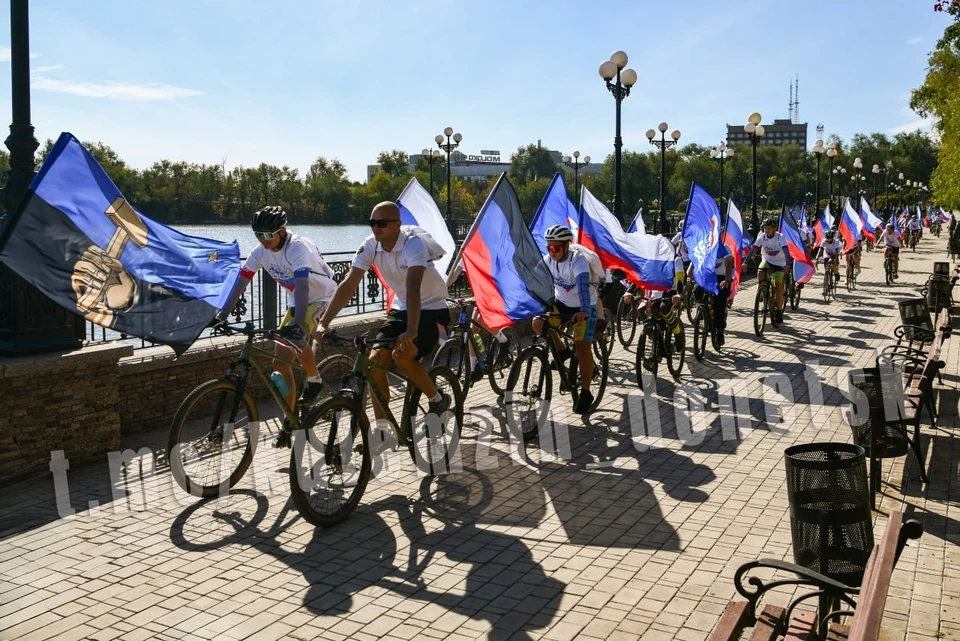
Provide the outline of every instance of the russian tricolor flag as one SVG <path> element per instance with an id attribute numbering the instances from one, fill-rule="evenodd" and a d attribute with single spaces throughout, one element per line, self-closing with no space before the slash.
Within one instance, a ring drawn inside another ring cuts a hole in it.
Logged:
<path id="1" fill-rule="evenodd" d="M 469 282 L 483 323 L 492 330 L 500 329 L 545 312 L 553 307 L 554 291 L 552 278 L 532 235 L 524 223 L 516 193 L 504 174 L 502 174 L 480 211 L 461 248 L 461 255 Z"/>
<path id="2" fill-rule="evenodd" d="M 642 288 L 665 291 L 673 287 L 675 271 L 675 249 L 668 239 L 660 236 L 624 232 L 621 223 L 585 187 L 581 189 L 581 210 L 579 243 L 597 254 L 604 268 L 610 270 L 621 269 L 630 281 Z"/>
<path id="3" fill-rule="evenodd" d="M 839 231 L 844 240 L 845 245 L 844 250 L 844 254 L 852 252 L 855 248 L 857 240 L 862 236 L 863 223 L 860 217 L 850 203 L 849 197 L 845 201 L 844 207 L 839 226 Z"/>
<path id="4" fill-rule="evenodd" d="M 749 249 L 750 242 L 743 232 L 743 223 L 741 215 L 731 197 L 728 201 L 728 214 L 723 236 L 723 242 L 733 258 L 734 266 L 734 274 L 731 282 L 730 299 L 735 298 L 741 279 L 741 273 L 744 255 L 743 250 L 745 240 Z"/>
<path id="5" fill-rule="evenodd" d="M 642 234 L 646 233 L 645 229 L 645 225 L 642 217 L 643 209 L 642 206 L 638 211 L 635 217 L 627 229 L 627 233 L 633 233 L 638 232 Z"/>
<path id="6" fill-rule="evenodd" d="M 939 212 L 939 216 L 941 221 L 944 222 L 949 222 L 951 218 L 951 216 L 944 211 L 941 206 Z"/>
<path id="7" fill-rule="evenodd" d="M 830 230 L 834 223 L 834 218 L 832 215 L 829 204 L 827 204 L 821 215 L 818 219 L 814 227 L 814 232 L 816 240 L 816 245 L 819 246 L 824 240 L 826 232 Z"/>
<path id="8" fill-rule="evenodd" d="M 780 218 L 779 231 L 787 243 L 788 250 L 793 261 L 794 279 L 796 283 L 804 284 L 810 281 L 815 272 L 815 267 L 807 252 L 806 245 L 800 235 L 797 223 L 792 214 L 784 209 Z"/>
<path id="9" fill-rule="evenodd" d="M 875 232 L 878 227 L 882 226 L 882 220 L 875 215 L 871 210 L 866 200 L 861 195 L 860 204 L 860 209 L 859 213 L 863 224 L 863 233 L 864 237 L 869 238 L 871 242 L 876 242 L 876 237 Z"/>

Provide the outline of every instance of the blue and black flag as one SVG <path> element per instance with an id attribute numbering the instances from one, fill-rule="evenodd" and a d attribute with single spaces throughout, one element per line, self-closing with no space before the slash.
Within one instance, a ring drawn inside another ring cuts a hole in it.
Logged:
<path id="1" fill-rule="evenodd" d="M 239 270 L 239 248 L 236 242 L 228 243 L 189 236 L 146 218 L 128 203 L 98 163 L 71 134 L 63 132 L 30 186 L 27 195 L 0 237 L 0 261 L 59 304 L 106 328 L 171 346 L 179 356 L 188 349 L 226 301 Z"/>

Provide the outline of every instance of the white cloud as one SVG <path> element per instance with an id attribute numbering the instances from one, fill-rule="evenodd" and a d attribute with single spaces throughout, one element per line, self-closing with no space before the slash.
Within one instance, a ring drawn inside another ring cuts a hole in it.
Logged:
<path id="1" fill-rule="evenodd" d="M 134 100 L 149 101 L 168 100 L 199 95 L 204 95 L 202 91 L 158 83 L 147 83 L 141 84 L 106 81 L 102 82 L 80 82 L 54 79 L 44 76 L 44 73 L 63 68 L 62 64 L 35 69 L 31 76 L 31 87 L 36 90 L 56 92 L 91 98 L 103 98 L 115 100 Z M 0 57 L 4 53 L 0 49 Z"/>
<path id="2" fill-rule="evenodd" d="M 892 135 L 900 133 L 910 133 L 920 129 L 930 129 L 934 122 L 933 118 L 928 117 L 915 120 L 911 122 L 889 129 L 888 133 Z"/>
<path id="3" fill-rule="evenodd" d="M 922 38 L 918 36 L 919 37 L 914 37 L 907 40 L 906 44 L 910 46 L 916 45 L 922 42 Z"/>

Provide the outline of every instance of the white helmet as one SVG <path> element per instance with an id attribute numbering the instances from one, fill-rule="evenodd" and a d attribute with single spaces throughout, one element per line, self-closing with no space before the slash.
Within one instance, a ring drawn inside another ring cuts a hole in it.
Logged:
<path id="1" fill-rule="evenodd" d="M 561 225 L 553 225 L 546 229 L 544 236 L 545 241 L 572 242 L 574 241 L 574 236 L 572 232 L 568 227 Z"/>

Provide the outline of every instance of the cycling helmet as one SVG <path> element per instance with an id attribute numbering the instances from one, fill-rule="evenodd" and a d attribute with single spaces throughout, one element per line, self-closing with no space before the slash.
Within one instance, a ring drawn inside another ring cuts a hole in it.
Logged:
<path id="1" fill-rule="evenodd" d="M 889 222 L 886 224 L 886 228 L 889 229 L 894 229 L 895 227 L 894 223 L 893 222 Z"/>
<path id="2" fill-rule="evenodd" d="M 545 241 L 570 242 L 574 242 L 574 236 L 572 232 L 568 227 L 561 225 L 553 225 L 544 232 L 544 237 Z"/>
<path id="3" fill-rule="evenodd" d="M 836 231 L 831 229 L 832 230 L 828 230 L 825 234 L 826 238 L 834 238 L 836 233 Z"/>
<path id="4" fill-rule="evenodd" d="M 765 227 L 770 226 L 777 227 L 778 223 L 778 221 L 772 218 L 767 218 L 762 221 L 761 227 Z"/>
<path id="5" fill-rule="evenodd" d="M 275 232 L 286 226 L 287 222 L 287 216 L 280 206 L 267 206 L 255 213 L 252 222 L 252 228 L 254 232 Z"/>
<path id="6" fill-rule="evenodd" d="M 678 231 L 682 231 L 684 226 L 684 221 L 682 220 L 678 222 Z"/>

